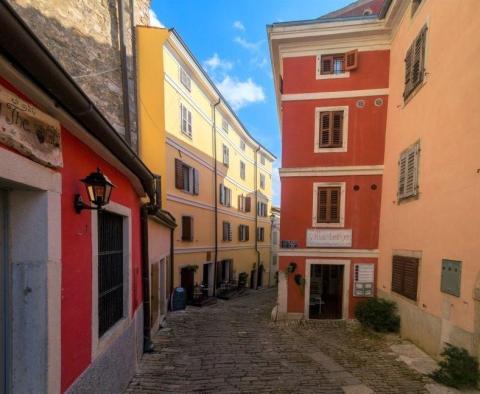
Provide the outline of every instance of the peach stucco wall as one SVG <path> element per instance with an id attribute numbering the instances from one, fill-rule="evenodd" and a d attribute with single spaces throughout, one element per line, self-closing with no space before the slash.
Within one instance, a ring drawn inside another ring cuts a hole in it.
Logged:
<path id="1" fill-rule="evenodd" d="M 475 304 L 473 290 L 480 272 L 480 115 L 480 35 L 480 0 L 453 1 L 449 0 L 425 0 L 414 16 L 407 10 L 392 42 L 390 65 L 390 93 L 387 120 L 384 180 L 382 199 L 380 233 L 380 251 L 378 281 L 379 290 L 390 294 L 391 282 L 391 257 L 394 250 L 422 251 L 417 306 L 426 313 L 435 316 L 441 325 L 442 341 L 448 341 L 452 325 L 473 334 L 475 322 Z M 424 24 L 428 25 L 426 52 L 426 82 L 405 105 L 403 100 L 404 58 L 408 48 Z M 398 176 L 397 163 L 401 151 L 419 140 L 421 145 L 419 179 L 419 199 L 399 204 L 396 196 Z M 451 296 L 440 292 L 441 264 L 442 258 L 462 260 L 461 297 Z"/>

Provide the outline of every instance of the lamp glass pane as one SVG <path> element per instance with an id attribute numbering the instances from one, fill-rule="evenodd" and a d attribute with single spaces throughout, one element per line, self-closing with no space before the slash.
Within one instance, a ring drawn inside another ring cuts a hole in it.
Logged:
<path id="1" fill-rule="evenodd" d="M 95 197 L 93 187 L 92 185 L 86 185 L 87 192 L 89 197 L 89 199 L 91 202 L 95 202 Z"/>

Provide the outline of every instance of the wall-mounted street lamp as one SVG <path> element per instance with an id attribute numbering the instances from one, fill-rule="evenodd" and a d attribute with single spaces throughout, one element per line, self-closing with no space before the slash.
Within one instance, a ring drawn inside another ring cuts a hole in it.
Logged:
<path id="1" fill-rule="evenodd" d="M 85 184 L 90 201 L 95 207 L 87 205 L 82 201 L 80 194 L 76 194 L 74 200 L 74 208 L 79 215 L 83 209 L 98 210 L 109 203 L 112 190 L 115 185 L 97 168 L 97 172 L 93 172 L 81 181 Z"/>

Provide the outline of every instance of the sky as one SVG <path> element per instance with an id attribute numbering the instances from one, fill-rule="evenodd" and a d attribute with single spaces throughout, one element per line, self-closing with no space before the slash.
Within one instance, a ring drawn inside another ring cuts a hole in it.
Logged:
<path id="1" fill-rule="evenodd" d="M 353 0 L 152 0 L 151 9 L 151 24 L 175 29 L 181 36 L 197 59 L 203 66 L 250 133 L 260 143 L 277 157 L 272 177 L 273 187 L 273 204 L 280 207 L 280 186 L 278 171 L 281 161 L 281 144 L 272 73 L 265 25 L 277 22 L 315 18 L 349 4 Z"/>

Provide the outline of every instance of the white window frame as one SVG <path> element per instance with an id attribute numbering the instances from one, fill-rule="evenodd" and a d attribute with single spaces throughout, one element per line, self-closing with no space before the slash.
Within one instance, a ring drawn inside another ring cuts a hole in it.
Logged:
<path id="1" fill-rule="evenodd" d="M 222 151 L 223 155 L 223 164 L 228 167 L 229 165 L 229 149 L 227 145 L 223 144 Z"/>
<path id="2" fill-rule="evenodd" d="M 312 213 L 313 211 L 312 220 L 312 227 L 321 228 L 343 228 L 345 221 L 345 210 L 346 182 L 314 182 L 313 185 L 313 204 Z M 341 187 L 340 200 L 340 218 L 339 223 L 317 223 L 317 202 L 318 188 L 320 187 Z"/>
<path id="3" fill-rule="evenodd" d="M 91 351 L 93 360 L 102 354 L 123 334 L 130 324 L 132 308 L 132 262 L 131 258 L 132 242 L 132 216 L 130 208 L 114 202 L 111 202 L 103 208 L 109 212 L 119 215 L 123 217 L 123 279 L 124 283 L 123 288 L 123 317 L 118 321 L 106 332 L 100 338 L 98 332 L 99 328 L 98 307 L 98 211 L 92 209 L 91 224 L 92 256 L 92 346 Z"/>
<path id="4" fill-rule="evenodd" d="M 344 71 L 343 73 L 335 74 L 321 74 L 321 60 L 322 56 L 329 55 L 335 55 L 348 52 L 349 50 L 345 49 L 343 52 L 339 52 L 339 50 L 328 50 L 317 52 L 316 63 L 316 79 L 319 80 L 331 79 L 348 78 L 350 77 L 350 71 Z"/>
<path id="5" fill-rule="evenodd" d="M 349 114 L 349 106 L 332 106 L 328 107 L 315 107 L 314 138 L 314 152 L 318 153 L 347 152 L 348 146 L 348 136 Z M 320 114 L 323 112 L 331 112 L 333 111 L 343 111 L 343 118 L 342 141 L 342 147 L 334 148 L 319 148 L 320 138 Z"/>
<path id="6" fill-rule="evenodd" d="M 226 118 L 222 118 L 222 130 L 226 133 L 228 134 L 229 130 L 229 124 Z"/>
<path id="7" fill-rule="evenodd" d="M 182 85 L 190 92 L 191 92 L 191 78 L 190 76 L 182 66 L 180 66 L 179 69 L 179 78 Z"/>
<path id="8" fill-rule="evenodd" d="M 240 162 L 240 178 L 243 180 L 247 179 L 246 178 L 246 166 L 245 162 L 241 161 Z"/>
<path id="9" fill-rule="evenodd" d="M 188 138 L 192 139 L 193 131 L 193 118 L 192 113 L 187 106 L 186 106 L 182 103 L 180 106 L 180 129 L 183 135 L 187 136 Z M 184 121 L 185 120 L 185 129 L 184 128 Z M 186 118 L 184 120 L 185 114 Z"/>

